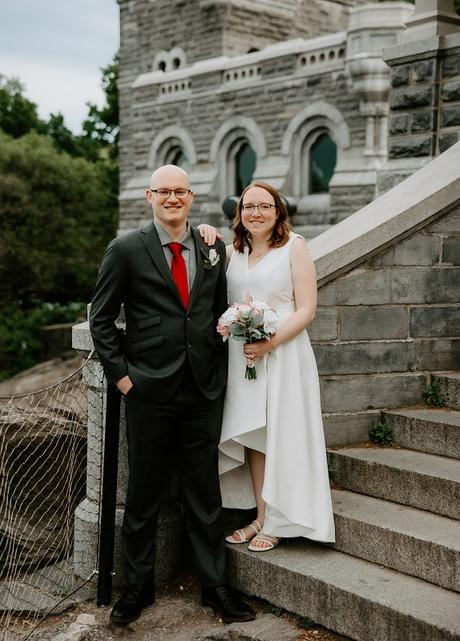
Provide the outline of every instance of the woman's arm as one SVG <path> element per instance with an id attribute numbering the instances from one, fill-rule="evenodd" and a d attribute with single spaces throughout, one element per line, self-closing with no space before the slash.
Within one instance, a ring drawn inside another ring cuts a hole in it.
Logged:
<path id="1" fill-rule="evenodd" d="M 283 343 L 295 337 L 311 323 L 315 316 L 317 301 L 316 269 L 313 261 L 308 251 L 305 240 L 297 238 L 293 241 L 290 259 L 295 298 L 296 310 L 288 320 L 276 333 L 270 340 L 264 340 L 251 344 L 245 344 L 244 352 L 249 361 L 254 362 Z"/>

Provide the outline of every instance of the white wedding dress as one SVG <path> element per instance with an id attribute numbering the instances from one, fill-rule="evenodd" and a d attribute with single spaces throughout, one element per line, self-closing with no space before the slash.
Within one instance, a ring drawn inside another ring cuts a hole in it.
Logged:
<path id="1" fill-rule="evenodd" d="M 245 359 L 243 355 L 243 343 L 229 339 L 229 371 L 225 400 L 222 433 L 219 449 L 219 466 L 223 507 L 248 509 L 256 505 L 244 447 L 264 452 L 266 456 L 264 481 L 262 496 L 267 505 L 264 532 L 278 537 L 293 537 L 302 536 L 316 541 L 333 542 L 335 537 L 333 516 L 321 413 L 319 382 L 315 359 L 307 332 L 303 330 L 299 335 L 283 344 L 256 363 L 257 380 L 245 380 Z M 247 247 L 243 253 L 233 252 L 227 271 L 229 303 L 242 302 L 249 295 L 255 300 L 264 301 L 277 311 L 280 318 L 279 325 L 283 324 L 295 310 L 294 295 L 290 262 L 290 250 L 296 235 L 291 233 L 289 242 L 283 247 L 273 249 L 253 267 L 249 268 Z"/>

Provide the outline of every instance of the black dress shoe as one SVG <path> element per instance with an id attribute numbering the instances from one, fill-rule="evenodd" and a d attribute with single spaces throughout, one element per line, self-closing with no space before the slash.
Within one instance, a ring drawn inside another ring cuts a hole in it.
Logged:
<path id="1" fill-rule="evenodd" d="M 127 624 L 137 619 L 140 615 L 143 608 L 154 603 L 155 599 L 153 586 L 148 584 L 128 584 L 119 600 L 115 604 L 110 615 L 110 621 L 118 625 Z"/>
<path id="2" fill-rule="evenodd" d="M 201 601 L 203 605 L 211 607 L 221 615 L 222 620 L 226 623 L 251 621 L 255 619 L 255 613 L 251 607 L 243 601 L 228 587 L 224 585 L 215 587 L 202 587 L 202 597 Z"/>

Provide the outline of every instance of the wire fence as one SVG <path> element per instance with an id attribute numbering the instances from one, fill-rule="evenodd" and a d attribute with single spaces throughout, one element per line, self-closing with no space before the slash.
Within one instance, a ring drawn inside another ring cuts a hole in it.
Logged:
<path id="1" fill-rule="evenodd" d="M 33 393 L 0 399 L 0 629 L 1 641 L 22 641 L 41 638 L 36 625 L 49 613 L 61 612 L 75 602 L 71 597 L 91 580 L 96 568 L 85 578 L 77 578 L 74 573 L 73 552 L 79 545 L 75 527 L 75 511 L 86 495 L 87 470 L 87 433 L 89 404 L 92 398 L 83 379 L 83 374 L 91 355 L 81 367 L 59 383 Z M 92 474 L 101 477 L 102 432 L 93 455 L 89 452 Z M 102 414 L 103 404 L 99 403 L 93 410 Z"/>

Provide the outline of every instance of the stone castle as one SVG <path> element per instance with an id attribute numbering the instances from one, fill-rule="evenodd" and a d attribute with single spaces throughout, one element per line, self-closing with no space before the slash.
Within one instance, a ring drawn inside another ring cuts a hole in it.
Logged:
<path id="1" fill-rule="evenodd" d="M 144 192 L 151 170 L 164 163 L 180 164 L 191 172 L 196 199 L 194 218 L 222 224 L 221 202 L 229 195 L 238 195 L 251 178 L 267 181 L 298 201 L 298 212 L 294 223 L 304 227 L 306 235 L 313 236 L 373 200 L 376 194 L 377 174 L 387 156 L 389 69 L 382 58 L 383 48 L 396 44 L 415 8 L 406 2 L 389 2 L 369 5 L 357 0 L 132 0 L 119 0 L 121 13 L 121 175 L 120 232 L 138 226 L 149 215 L 144 204 Z"/>

